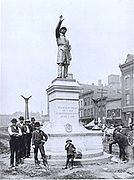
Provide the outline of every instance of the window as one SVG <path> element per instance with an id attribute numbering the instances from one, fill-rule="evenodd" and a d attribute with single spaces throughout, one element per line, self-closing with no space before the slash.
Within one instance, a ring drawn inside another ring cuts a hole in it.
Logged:
<path id="1" fill-rule="evenodd" d="M 125 85 L 125 89 L 129 89 L 130 83 L 130 75 L 126 75 L 124 81 L 125 81 L 124 84 Z"/>
<path id="2" fill-rule="evenodd" d="M 79 102 L 79 109 L 80 107 L 80 100 Z"/>
<path id="3" fill-rule="evenodd" d="M 88 100 L 87 105 L 90 105 L 90 97 L 88 97 L 87 102 Z"/>
<path id="4" fill-rule="evenodd" d="M 88 105 L 87 104 L 87 100 L 88 99 L 84 98 L 84 106 Z"/>
<path id="5" fill-rule="evenodd" d="M 106 108 L 107 107 L 103 106 L 103 116 L 106 117 Z"/>
<path id="6" fill-rule="evenodd" d="M 90 113 L 90 109 L 87 110 L 87 114 L 89 117 Z"/>
<path id="7" fill-rule="evenodd" d="M 92 102 L 93 96 L 91 96 L 91 104 L 93 104 L 93 100 Z"/>
<path id="8" fill-rule="evenodd" d="M 121 116 L 121 112 L 120 109 L 116 109 L 116 117 L 120 117 Z"/>
<path id="9" fill-rule="evenodd" d="M 82 117 L 82 111 L 79 112 L 79 117 Z"/>
<path id="10" fill-rule="evenodd" d="M 93 108 L 91 108 L 91 115 L 93 115 Z"/>
<path id="11" fill-rule="evenodd" d="M 86 108 L 84 111 L 84 116 L 86 116 Z"/>
<path id="12" fill-rule="evenodd" d="M 129 96 L 129 94 L 126 94 L 126 105 L 129 105 L 130 101 Z"/>

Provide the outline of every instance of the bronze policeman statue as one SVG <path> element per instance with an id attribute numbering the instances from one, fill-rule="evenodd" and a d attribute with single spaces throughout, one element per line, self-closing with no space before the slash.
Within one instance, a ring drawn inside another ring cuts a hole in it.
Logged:
<path id="1" fill-rule="evenodd" d="M 70 64 L 71 58 L 72 60 L 70 51 L 71 50 L 71 46 L 69 44 L 69 40 L 66 38 L 65 33 L 67 32 L 67 28 L 65 27 L 61 27 L 61 25 L 63 21 L 64 20 L 62 15 L 61 15 L 57 26 L 56 29 L 56 39 L 58 47 L 57 61 L 58 67 L 58 78 L 67 78 L 68 76 L 68 67 Z"/>

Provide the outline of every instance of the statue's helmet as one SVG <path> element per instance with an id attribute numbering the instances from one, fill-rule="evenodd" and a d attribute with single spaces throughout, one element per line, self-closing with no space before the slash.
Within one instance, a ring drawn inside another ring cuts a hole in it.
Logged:
<path id="1" fill-rule="evenodd" d="M 64 29 L 66 33 L 67 29 L 66 27 L 61 27 L 60 30 L 60 32 Z"/>

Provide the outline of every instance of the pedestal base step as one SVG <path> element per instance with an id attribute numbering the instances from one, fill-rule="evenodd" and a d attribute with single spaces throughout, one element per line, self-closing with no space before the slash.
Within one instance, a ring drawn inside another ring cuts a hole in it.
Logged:
<path id="1" fill-rule="evenodd" d="M 82 159 L 86 159 L 91 158 L 98 157 L 103 155 L 103 151 L 101 150 L 90 150 L 82 152 Z M 63 153 L 58 152 L 60 153 L 55 152 L 57 153 L 51 152 L 47 152 L 47 158 L 50 159 L 61 160 L 66 158 L 66 155 L 64 151 L 64 153 L 62 152 Z"/>
<path id="2" fill-rule="evenodd" d="M 78 159 L 74 159 L 74 166 L 78 166 L 87 165 L 94 163 L 103 162 L 107 162 L 111 159 L 111 155 L 106 153 L 102 153 L 104 154 L 98 157 L 86 158 Z M 54 159 L 48 159 L 48 164 L 51 166 L 59 165 L 60 166 L 65 166 L 66 161 L 66 157 L 65 159 L 58 159 L 60 160 Z"/>

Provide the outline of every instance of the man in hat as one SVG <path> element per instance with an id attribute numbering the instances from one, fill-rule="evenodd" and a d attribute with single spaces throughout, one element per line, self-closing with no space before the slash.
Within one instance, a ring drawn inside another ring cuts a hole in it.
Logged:
<path id="1" fill-rule="evenodd" d="M 21 130 L 22 135 L 19 137 L 20 141 L 19 142 L 19 160 L 22 165 L 24 162 L 24 155 L 25 151 L 24 138 L 24 118 L 25 117 L 21 116 L 19 118 L 19 123 L 17 124 L 18 126 Z"/>
<path id="2" fill-rule="evenodd" d="M 12 124 L 8 127 L 8 132 L 10 136 L 10 142 L 9 140 L 11 154 L 10 157 L 10 165 L 11 167 L 18 166 L 19 162 L 19 139 L 20 141 L 19 136 L 20 136 L 22 135 L 21 130 L 17 125 L 17 119 L 13 118 L 11 121 Z M 14 162 L 14 155 L 15 157 L 15 165 Z"/>
<path id="3" fill-rule="evenodd" d="M 24 131 L 24 138 L 25 152 L 25 157 L 28 158 L 30 157 L 31 141 L 31 137 L 32 137 L 31 131 L 30 120 L 28 119 L 25 120 Z"/>
<path id="4" fill-rule="evenodd" d="M 47 163 L 47 161 L 44 148 L 44 144 L 48 139 L 48 138 L 47 134 L 43 133 L 45 132 L 41 130 L 40 127 L 41 126 L 39 122 L 36 122 L 35 125 L 35 129 L 37 130 L 33 131 L 32 136 L 32 145 L 34 149 L 34 155 L 35 165 L 39 165 L 40 163 L 38 159 L 38 151 L 39 149 L 43 160 L 44 167 L 45 166 L 49 165 Z"/>
<path id="5" fill-rule="evenodd" d="M 70 164 L 71 162 L 71 166 L 70 170 L 74 169 L 73 168 L 74 156 L 76 152 L 76 148 L 75 147 L 72 143 L 72 140 L 68 138 L 66 141 L 65 148 L 66 152 L 67 150 L 67 155 L 66 166 L 62 169 L 67 169 L 69 162 L 70 161 L 71 161 Z"/>
<path id="6" fill-rule="evenodd" d="M 31 131 L 32 133 L 35 129 L 35 118 L 33 117 L 32 116 L 30 125 L 31 127 Z"/>
<path id="7" fill-rule="evenodd" d="M 71 52 L 70 54 L 71 46 L 69 45 L 69 41 L 66 37 L 65 34 L 67 30 L 67 28 L 65 27 L 61 27 L 61 25 L 63 21 L 64 20 L 62 15 L 61 14 L 59 22 L 56 28 L 56 39 L 58 47 L 57 63 L 58 65 L 58 77 L 61 78 L 66 78 L 68 75 L 68 67 L 72 58 L 71 57 Z"/>

